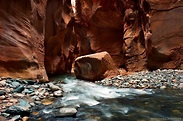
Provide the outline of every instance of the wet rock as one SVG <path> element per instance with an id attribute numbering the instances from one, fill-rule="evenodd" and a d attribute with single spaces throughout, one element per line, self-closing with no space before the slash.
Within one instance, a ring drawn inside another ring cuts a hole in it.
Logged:
<path id="1" fill-rule="evenodd" d="M 11 115 L 7 113 L 1 113 L 2 116 L 8 118 Z M 2 120 L 2 121 L 5 121 L 5 120 Z M 0 118 L 1 119 L 1 118 Z M 0 120 L 1 121 L 1 120 Z"/>
<path id="2" fill-rule="evenodd" d="M 34 90 L 32 89 L 23 89 L 25 90 L 21 93 L 28 94 L 30 94 L 34 92 Z"/>
<path id="3" fill-rule="evenodd" d="M 53 103 L 53 100 L 51 99 L 44 99 L 41 101 L 43 105 L 49 105 Z"/>
<path id="4" fill-rule="evenodd" d="M 16 99 L 10 99 L 9 101 L 15 104 L 19 101 Z"/>
<path id="5" fill-rule="evenodd" d="M 76 115 L 77 111 L 75 108 L 65 107 L 66 108 L 61 108 L 59 111 L 54 114 L 56 117 L 63 117 L 68 116 L 72 116 Z"/>
<path id="6" fill-rule="evenodd" d="M 49 88 L 53 91 L 56 91 L 60 89 L 60 87 L 56 85 L 55 85 L 52 83 L 48 83 Z"/>
<path id="7" fill-rule="evenodd" d="M 12 87 L 15 88 L 19 87 L 21 84 L 19 82 L 15 81 L 13 82 L 11 82 Z"/>
<path id="8" fill-rule="evenodd" d="M 160 89 L 165 89 L 167 87 L 165 86 L 161 86 Z"/>
<path id="9" fill-rule="evenodd" d="M 15 98 L 22 98 L 26 95 L 19 93 L 14 93 L 13 96 Z"/>
<path id="10" fill-rule="evenodd" d="M 23 85 L 22 85 L 18 87 L 11 92 L 14 92 L 20 93 L 25 89 Z"/>
<path id="11" fill-rule="evenodd" d="M 55 91 L 53 94 L 54 96 L 59 97 L 63 95 L 61 90 L 57 90 L 59 91 Z"/>
<path id="12" fill-rule="evenodd" d="M 25 100 L 21 99 L 19 99 L 19 103 L 18 106 L 20 106 L 24 107 L 28 109 L 31 107 L 29 103 Z"/>
<path id="13" fill-rule="evenodd" d="M 22 121 L 28 121 L 29 119 L 29 117 L 25 116 L 22 118 Z"/>
<path id="14" fill-rule="evenodd" d="M 183 83 L 180 83 L 178 87 L 178 88 L 182 88 L 183 90 Z"/>
<path id="15" fill-rule="evenodd" d="M 91 54 L 89 55 L 81 56 L 77 58 L 76 57 L 74 68 L 74 72 L 77 78 L 82 79 L 93 81 L 99 80 L 104 78 L 107 77 L 114 75 L 118 75 L 119 73 L 116 66 L 115 66 L 114 62 L 109 54 L 110 53 L 105 52 L 101 52 L 99 53 Z"/>
<path id="16" fill-rule="evenodd" d="M 2 95 L 1 97 L 0 95 L 0 99 L 3 100 L 7 97 L 4 95 Z"/>
<path id="17" fill-rule="evenodd" d="M 30 85 L 32 85 L 36 83 L 38 81 L 34 80 L 26 80 L 26 82 Z"/>
<path id="18" fill-rule="evenodd" d="M 0 81 L 0 86 L 4 86 L 6 84 L 6 80 L 5 79 Z"/>
<path id="19" fill-rule="evenodd" d="M 22 118 L 21 117 L 20 115 L 18 115 L 14 116 L 14 117 L 9 120 L 11 121 L 18 121 Z"/>
<path id="20" fill-rule="evenodd" d="M 30 114 L 30 109 L 26 107 L 20 106 L 13 106 L 9 107 L 9 108 L 5 110 L 5 114 L 6 113 L 13 115 L 20 115 L 25 116 Z"/>
<path id="21" fill-rule="evenodd" d="M 0 96 L 7 94 L 6 93 L 5 91 L 1 90 L 0 91 Z"/>

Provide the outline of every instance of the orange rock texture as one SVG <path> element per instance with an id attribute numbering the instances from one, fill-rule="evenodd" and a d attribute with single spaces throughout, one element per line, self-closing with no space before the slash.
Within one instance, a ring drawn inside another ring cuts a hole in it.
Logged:
<path id="1" fill-rule="evenodd" d="M 150 69 L 165 68 L 183 68 L 182 59 L 183 61 L 183 28 L 182 16 L 183 10 L 183 0 L 109 0 L 29 0 L 1 0 L 0 3 L 0 76 L 8 76 L 20 78 L 31 78 L 46 81 L 48 81 L 47 74 L 61 74 L 70 72 L 73 63 L 76 57 L 99 52 L 106 51 L 110 54 L 115 63 L 116 67 L 121 67 L 129 71 L 138 71 Z"/>
<path id="2" fill-rule="evenodd" d="M 4 76 L 8 77 L 9 76 L 17 78 L 26 78 L 37 79 L 41 81 L 48 81 L 48 78 L 45 70 L 44 61 L 44 53 L 45 55 L 44 48 L 44 27 L 46 4 L 46 0 L 40 0 L 36 1 L 30 0 L 1 0 L 0 3 L 0 76 Z"/>

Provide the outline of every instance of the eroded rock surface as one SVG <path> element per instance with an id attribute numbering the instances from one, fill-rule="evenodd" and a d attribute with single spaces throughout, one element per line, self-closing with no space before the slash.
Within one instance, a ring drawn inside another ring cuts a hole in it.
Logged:
<path id="1" fill-rule="evenodd" d="M 149 68 L 153 69 L 162 68 L 179 68 L 183 69 L 181 66 L 183 63 L 183 41 L 182 43 L 183 37 L 183 24 L 182 20 L 183 14 L 183 1 L 181 0 L 168 0 L 164 1 L 160 0 L 146 0 L 150 3 L 151 9 L 151 20 L 150 18 L 151 23 L 152 35 L 151 39 L 152 41 L 152 45 L 154 49 L 151 54 L 149 59 L 150 63 Z"/>
<path id="2" fill-rule="evenodd" d="M 91 54 L 83 56 L 76 58 L 74 66 L 74 72 L 77 78 L 88 80 L 89 80 L 93 81 L 102 79 L 109 76 L 114 76 L 119 74 L 117 67 L 116 67 L 114 62 L 109 54 L 110 53 L 105 52 L 101 52 L 99 53 Z"/>
<path id="3" fill-rule="evenodd" d="M 59 1 L 60 0 L 18 0 L 20 1 L 13 0 L 9 1 L 1 0 L 0 5 L 0 76 L 6 76 L 25 78 L 32 78 L 44 81 L 48 80 L 46 72 L 49 74 L 60 74 L 67 73 L 71 71 L 73 61 L 76 57 L 99 52 L 106 51 L 110 54 L 116 66 L 121 67 L 129 71 L 139 71 L 148 69 L 167 68 L 183 68 L 183 43 L 181 42 L 183 37 L 182 25 L 183 1 L 181 0 L 165 0 L 167 1 L 156 0 L 82 0 L 73 2 L 74 0 Z"/>
<path id="4" fill-rule="evenodd" d="M 35 1 L 31 0 L 18 0 L 20 1 L 12 0 L 7 2 L 6 0 L 1 0 L 0 3 L 0 76 L 7 76 L 23 78 L 29 78 L 38 79 L 42 81 L 46 81 L 48 80 L 44 66 L 44 30 L 45 12 L 46 0 Z"/>

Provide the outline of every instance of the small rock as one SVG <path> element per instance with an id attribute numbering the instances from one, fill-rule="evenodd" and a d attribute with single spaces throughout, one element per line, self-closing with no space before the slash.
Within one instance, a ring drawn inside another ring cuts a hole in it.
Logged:
<path id="1" fill-rule="evenodd" d="M 1 80 L 0 82 L 0 86 L 4 86 L 6 84 L 6 80 Z"/>
<path id="2" fill-rule="evenodd" d="M 11 90 L 10 88 L 6 88 L 5 90 L 8 94 L 9 92 L 10 94 Z"/>
<path id="3" fill-rule="evenodd" d="M 61 90 L 57 90 L 59 91 L 55 91 L 54 94 L 53 92 L 54 96 L 58 97 L 62 96 L 62 91 Z"/>
<path id="4" fill-rule="evenodd" d="M 38 89 L 40 86 L 41 85 L 32 85 L 33 88 Z"/>
<path id="5" fill-rule="evenodd" d="M 6 107 L 9 107 L 13 105 L 13 103 L 9 102 L 6 104 Z"/>
<path id="6" fill-rule="evenodd" d="M 41 99 L 38 97 L 35 98 L 36 101 L 40 101 Z"/>
<path id="7" fill-rule="evenodd" d="M 30 108 L 31 107 L 29 103 L 30 102 L 25 101 L 27 100 L 19 99 L 19 104 L 18 105 L 23 107 Z"/>
<path id="8" fill-rule="evenodd" d="M 29 117 L 25 116 L 22 118 L 22 121 L 28 121 Z"/>
<path id="9" fill-rule="evenodd" d="M 11 115 L 7 113 L 1 113 L 2 116 L 8 118 Z M 1 118 L 0 118 L 1 119 Z M 1 120 L 0 120 L 1 121 Z M 5 120 L 4 121 L 5 121 Z"/>
<path id="10" fill-rule="evenodd" d="M 17 121 L 21 119 L 21 116 L 19 115 L 17 115 L 15 116 L 8 121 Z"/>
<path id="11" fill-rule="evenodd" d="M 15 98 L 21 98 L 25 96 L 24 94 L 18 93 L 14 93 L 13 96 Z"/>
<path id="12" fill-rule="evenodd" d="M 35 101 L 35 105 L 36 103 L 37 105 L 42 103 L 39 101 Z"/>
<path id="13" fill-rule="evenodd" d="M 175 83 L 178 81 L 175 79 L 173 80 L 171 81 Z"/>
<path id="14" fill-rule="evenodd" d="M 60 87 L 55 85 L 52 83 L 48 83 L 49 88 L 53 91 L 56 91 L 60 89 Z"/>
<path id="15" fill-rule="evenodd" d="M 12 106 L 5 110 L 5 113 L 8 113 L 14 115 L 21 115 L 25 116 L 30 114 L 30 109 L 26 107 L 20 106 Z"/>
<path id="16" fill-rule="evenodd" d="M 34 107 L 36 105 L 34 103 L 30 103 L 31 107 Z"/>
<path id="17" fill-rule="evenodd" d="M 53 100 L 47 99 L 45 99 L 41 101 L 43 105 L 49 105 L 53 103 Z"/>
<path id="18" fill-rule="evenodd" d="M 10 99 L 9 101 L 15 104 L 16 103 L 19 101 L 16 99 Z"/>
<path id="19" fill-rule="evenodd" d="M 23 85 L 22 85 L 18 87 L 11 92 L 14 92 L 20 93 L 25 89 Z"/>
<path id="20" fill-rule="evenodd" d="M 34 90 L 30 88 L 31 89 L 24 89 L 23 93 L 26 94 L 30 94 L 34 92 Z"/>
<path id="21" fill-rule="evenodd" d="M 3 100 L 7 97 L 3 95 L 1 97 L 0 95 L 0 100 Z"/>
<path id="22" fill-rule="evenodd" d="M 38 81 L 34 80 L 26 80 L 26 82 L 30 85 L 32 85 L 36 83 Z"/>
<path id="23" fill-rule="evenodd" d="M 183 88 L 183 83 L 180 83 L 178 87 L 179 88 Z"/>
<path id="24" fill-rule="evenodd" d="M 167 87 L 165 86 L 161 86 L 160 89 L 165 89 Z"/>
<path id="25" fill-rule="evenodd" d="M 56 117 L 71 116 L 74 116 L 77 112 L 78 111 L 74 108 L 71 108 L 67 107 L 69 108 L 66 107 L 64 108 L 62 108 L 59 110 L 60 111 L 55 114 Z"/>
<path id="26" fill-rule="evenodd" d="M 6 93 L 5 91 L 1 90 L 0 91 L 0 96 L 7 94 Z"/>
<path id="27" fill-rule="evenodd" d="M 15 81 L 11 83 L 13 88 L 16 88 L 20 86 L 21 84 L 19 82 Z"/>

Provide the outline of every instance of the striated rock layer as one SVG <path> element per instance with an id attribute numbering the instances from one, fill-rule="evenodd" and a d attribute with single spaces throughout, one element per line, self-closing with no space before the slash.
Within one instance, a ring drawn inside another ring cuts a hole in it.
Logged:
<path id="1" fill-rule="evenodd" d="M 149 68 L 151 69 L 164 68 L 179 68 L 183 69 L 183 21 L 182 23 L 183 15 L 183 1 L 181 0 L 146 0 L 150 3 L 151 9 L 151 20 L 150 18 L 151 24 L 152 35 L 151 37 L 153 49 L 150 55 L 149 62 Z"/>
<path id="2" fill-rule="evenodd" d="M 32 1 L 34 0 L 8 0 L 10 1 L 5 0 L 1 0 L 0 3 L 0 76 L 9 76 L 19 78 L 29 78 L 38 79 L 41 81 L 47 81 L 48 79 L 44 66 L 44 30 L 45 12 L 46 0 Z"/>
<path id="3" fill-rule="evenodd" d="M 183 38 L 183 22 L 181 22 L 183 14 L 183 0 L 123 0 L 7 0 L 1 0 L 0 3 L 0 76 L 7 76 L 38 79 L 44 81 L 48 80 L 46 72 L 49 74 L 61 74 L 70 72 L 74 59 L 79 56 L 105 51 L 107 51 L 111 56 L 116 66 L 124 68 L 128 71 L 139 71 L 148 69 L 167 68 L 183 68 L 183 43 L 181 42 Z"/>

